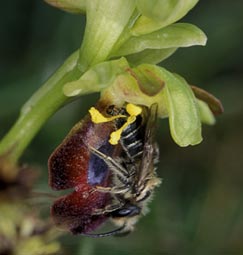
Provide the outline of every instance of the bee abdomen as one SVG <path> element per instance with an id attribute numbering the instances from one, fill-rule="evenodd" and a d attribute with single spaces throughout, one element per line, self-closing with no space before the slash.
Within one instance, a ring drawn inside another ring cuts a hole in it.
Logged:
<path id="1" fill-rule="evenodd" d="M 131 159 L 136 159 L 141 157 L 143 152 L 144 143 L 143 142 L 143 135 L 142 124 L 141 126 L 142 119 L 140 115 L 139 117 L 137 117 L 136 121 L 132 123 L 122 132 L 121 137 L 121 142 L 123 147 L 125 151 Z"/>

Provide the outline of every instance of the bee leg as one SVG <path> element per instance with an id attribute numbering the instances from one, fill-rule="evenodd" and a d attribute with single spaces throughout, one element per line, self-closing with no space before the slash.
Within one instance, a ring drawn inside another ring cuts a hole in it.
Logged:
<path id="1" fill-rule="evenodd" d="M 95 190 L 101 192 L 105 193 L 118 194 L 127 192 L 129 189 L 130 188 L 126 186 L 114 187 L 107 187 L 99 186 L 95 186 Z"/>
<path id="2" fill-rule="evenodd" d="M 110 169 L 118 175 L 124 178 L 128 178 L 130 175 L 126 169 L 122 167 L 119 163 L 110 157 L 90 146 L 88 147 L 91 152 L 103 160 L 110 168 Z"/>
<path id="3" fill-rule="evenodd" d="M 116 199 L 117 201 L 111 204 L 104 207 L 105 208 L 95 209 L 92 213 L 92 215 L 100 215 L 104 214 L 109 213 L 116 210 L 120 208 L 125 204 L 120 201 L 121 200 Z"/>

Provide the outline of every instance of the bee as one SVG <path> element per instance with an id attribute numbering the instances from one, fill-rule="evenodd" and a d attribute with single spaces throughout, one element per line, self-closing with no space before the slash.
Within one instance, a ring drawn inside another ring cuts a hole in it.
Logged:
<path id="1" fill-rule="evenodd" d="M 112 121 L 98 124 L 93 123 L 89 116 L 83 123 L 76 127 L 58 148 L 54 151 L 49 160 L 50 183 L 53 188 L 58 190 L 70 188 L 75 188 L 72 194 L 61 197 L 52 205 L 52 215 L 55 223 L 60 226 L 66 226 L 72 233 L 77 234 L 94 237 L 102 237 L 114 235 L 121 236 L 131 232 L 140 217 L 148 212 L 148 203 L 151 199 L 155 187 L 159 186 L 161 180 L 157 177 L 155 166 L 158 160 L 159 149 L 154 139 L 154 133 L 157 116 L 157 104 L 153 104 L 150 108 L 141 105 L 141 111 L 132 122 L 127 123 L 126 120 L 130 117 L 125 107 L 117 107 L 112 105 L 107 108 L 102 113 L 108 116 L 115 117 Z M 109 219 L 118 227 L 116 229 L 103 233 L 93 233 L 98 227 Z M 117 143 L 113 144 L 108 140 L 111 133 L 121 130 L 121 134 Z"/>
<path id="2" fill-rule="evenodd" d="M 92 234 L 98 237 L 110 235 L 124 235 L 129 233 L 134 230 L 134 226 L 140 217 L 148 212 L 147 204 L 151 200 L 154 188 L 158 186 L 162 181 L 157 177 L 155 170 L 155 165 L 158 161 L 159 155 L 158 145 L 154 142 L 154 133 L 157 116 L 157 105 L 155 104 L 148 109 L 147 107 L 143 107 L 143 115 L 138 115 L 135 122 L 132 123 L 125 128 L 121 134 L 120 142 L 121 154 L 119 158 L 112 158 L 94 148 L 90 147 L 91 152 L 103 160 L 108 166 L 113 175 L 112 187 L 106 187 L 96 186 L 97 191 L 111 194 L 113 201 L 104 208 L 95 211 L 94 213 L 98 215 L 109 215 L 114 223 L 119 228 L 113 231 L 101 234 Z M 121 121 L 119 118 L 116 122 L 116 128 L 121 127 Z"/>

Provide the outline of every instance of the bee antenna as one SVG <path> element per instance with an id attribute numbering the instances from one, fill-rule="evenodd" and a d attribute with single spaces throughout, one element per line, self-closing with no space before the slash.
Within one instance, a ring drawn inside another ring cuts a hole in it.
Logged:
<path id="1" fill-rule="evenodd" d="M 94 238 L 106 237 L 115 235 L 120 234 L 121 234 L 124 229 L 125 229 L 126 225 L 123 225 L 123 226 L 114 230 L 104 233 L 93 234 L 89 233 L 83 233 L 80 235 Z"/>

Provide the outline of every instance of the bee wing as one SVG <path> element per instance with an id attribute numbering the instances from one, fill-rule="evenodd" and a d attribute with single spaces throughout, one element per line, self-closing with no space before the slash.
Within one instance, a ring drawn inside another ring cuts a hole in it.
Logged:
<path id="1" fill-rule="evenodd" d="M 154 140 L 156 124 L 157 117 L 158 105 L 157 104 L 153 104 L 150 108 L 148 114 L 146 127 L 145 131 L 144 142 L 143 154 L 141 162 L 139 169 L 138 178 L 138 185 L 140 185 L 144 182 L 147 177 L 153 173 L 154 167 L 154 159 L 156 147 L 155 145 L 156 145 Z"/>

